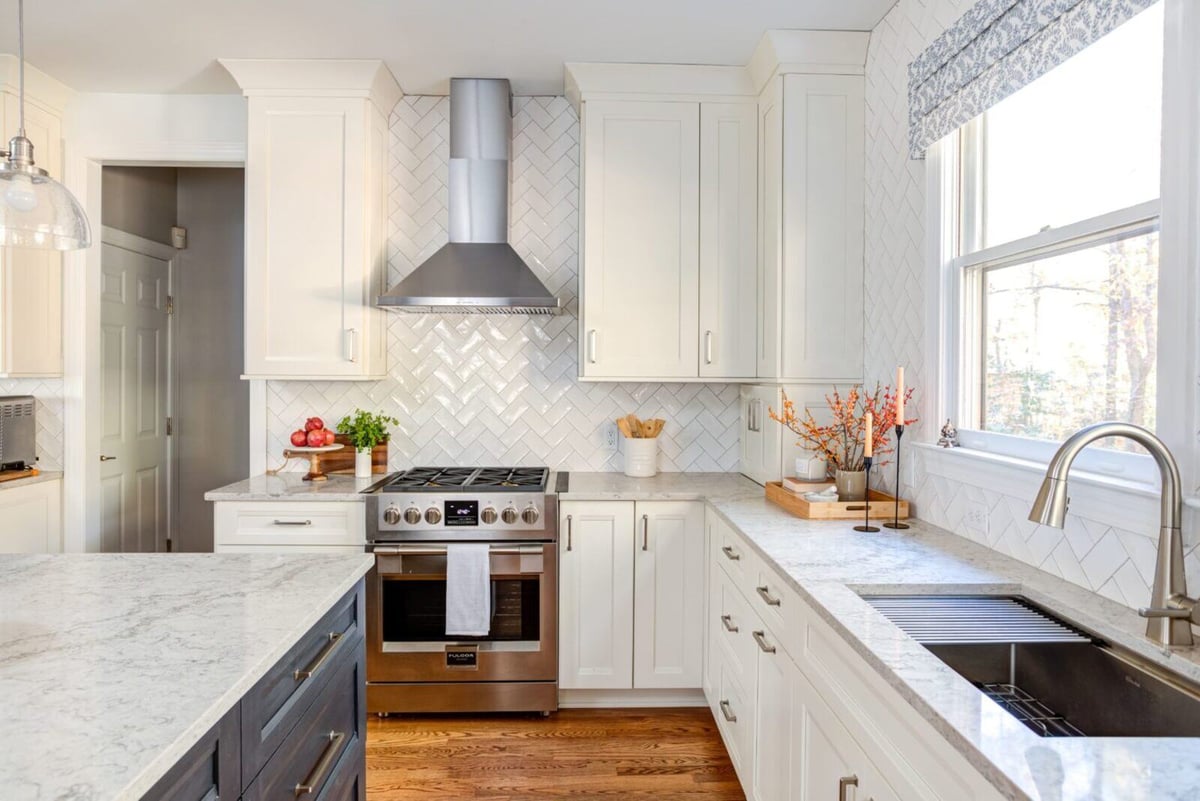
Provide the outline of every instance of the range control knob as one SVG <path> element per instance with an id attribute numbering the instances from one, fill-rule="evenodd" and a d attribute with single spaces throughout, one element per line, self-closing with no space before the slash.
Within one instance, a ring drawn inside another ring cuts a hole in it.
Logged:
<path id="1" fill-rule="evenodd" d="M 401 512 L 396 506 L 390 506 L 383 512 L 383 519 L 386 524 L 391 525 L 395 525 L 399 523 L 401 519 Z"/>
<path id="2" fill-rule="evenodd" d="M 531 505 L 521 512 L 521 518 L 524 523 L 531 525 L 537 523 L 540 518 L 540 514 L 538 510 L 535 506 Z"/>
<path id="3" fill-rule="evenodd" d="M 495 508 L 491 506 L 487 506 L 480 513 L 481 521 L 486 525 L 494 525 L 498 518 L 498 514 Z"/>
<path id="4" fill-rule="evenodd" d="M 508 506 L 502 511 L 501 516 L 504 523 L 509 524 L 517 523 L 518 517 L 518 511 L 512 506 Z"/>
<path id="5" fill-rule="evenodd" d="M 442 518 L 442 512 L 436 507 L 431 506 L 426 511 L 424 516 L 427 523 L 431 525 L 435 525 L 441 522 Z"/>
<path id="6" fill-rule="evenodd" d="M 421 514 L 419 509 L 414 506 L 410 506 L 404 511 L 403 515 L 404 521 L 410 525 L 418 525 L 421 521 Z"/>

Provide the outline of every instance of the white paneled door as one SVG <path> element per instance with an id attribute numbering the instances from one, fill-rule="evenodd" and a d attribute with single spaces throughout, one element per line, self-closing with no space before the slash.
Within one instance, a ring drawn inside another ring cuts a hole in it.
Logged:
<path id="1" fill-rule="evenodd" d="M 100 357 L 101 371 L 101 549 L 112 552 L 153 552 L 167 549 L 169 468 L 167 422 L 169 411 L 169 301 L 171 260 L 174 250 L 108 229 L 104 231 L 102 253 Z"/>
<path id="2" fill-rule="evenodd" d="M 634 650 L 633 679 L 636 688 L 693 688 L 701 686 L 703 654 L 704 568 L 705 559 L 704 506 L 700 502 L 637 502 L 635 523 Z"/>
<path id="3" fill-rule="evenodd" d="M 633 502 L 606 502 L 564 502 L 560 509 L 560 621 L 560 687 L 564 689 L 628 689 L 632 688 L 633 642 Z"/>

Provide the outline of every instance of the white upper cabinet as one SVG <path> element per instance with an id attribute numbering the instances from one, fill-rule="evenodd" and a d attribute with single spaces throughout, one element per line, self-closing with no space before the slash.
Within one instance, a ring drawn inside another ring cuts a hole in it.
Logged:
<path id="1" fill-rule="evenodd" d="M 0 248 L 0 377 L 40 377 L 59 376 L 63 373 L 62 304 L 62 255 L 56 251 L 21 248 Z M 31 68 L 27 68 L 28 89 L 25 112 L 26 134 L 33 144 L 36 163 L 58 181 L 62 181 L 61 107 L 69 95 L 69 90 Z M 19 105 L 16 84 L 16 60 L 9 56 L 0 56 L 0 132 L 5 150 L 8 140 L 17 133 Z"/>
<path id="2" fill-rule="evenodd" d="M 249 99 L 246 175 L 245 375 L 249 378 L 292 379 L 375 379 L 386 373 L 383 313 L 373 306 L 385 279 L 385 240 L 388 115 L 400 97 L 399 87 L 380 61 L 285 61 L 223 60 Z"/>
<path id="3" fill-rule="evenodd" d="M 757 113 L 753 102 L 700 104 L 700 353 L 699 376 L 706 378 L 744 378 L 756 376 L 757 256 Z"/>
<path id="4" fill-rule="evenodd" d="M 698 342 L 700 112 L 697 103 L 633 101 L 592 101 L 585 104 L 583 115 L 583 207 L 581 301 L 582 378 L 684 378 L 697 376 Z"/>
<path id="5" fill-rule="evenodd" d="M 772 79 L 760 96 L 761 218 L 758 376 L 762 379 L 825 382 L 862 380 L 864 332 L 863 293 L 865 123 L 864 118 L 864 79 L 858 75 L 811 75 L 789 74 Z"/>

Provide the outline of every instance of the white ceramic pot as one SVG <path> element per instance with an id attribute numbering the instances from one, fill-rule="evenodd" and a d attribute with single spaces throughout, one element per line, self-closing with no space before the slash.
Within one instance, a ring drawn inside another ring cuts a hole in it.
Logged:
<path id="1" fill-rule="evenodd" d="M 827 478 L 827 460 L 815 452 L 806 451 L 804 456 L 798 456 L 795 460 L 796 477 L 802 480 L 813 481 L 819 481 Z"/>
<path id="2" fill-rule="evenodd" d="M 624 474 L 631 477 L 651 477 L 657 474 L 658 438 L 627 438 L 622 440 L 624 444 Z"/>
<path id="3" fill-rule="evenodd" d="M 355 478 L 372 478 L 372 473 L 373 449 L 368 448 L 356 449 L 355 456 Z"/>
<path id="4" fill-rule="evenodd" d="M 836 471 L 835 478 L 839 501 L 843 502 L 864 500 L 866 496 L 866 470 L 852 471 L 845 471 L 840 469 Z"/>

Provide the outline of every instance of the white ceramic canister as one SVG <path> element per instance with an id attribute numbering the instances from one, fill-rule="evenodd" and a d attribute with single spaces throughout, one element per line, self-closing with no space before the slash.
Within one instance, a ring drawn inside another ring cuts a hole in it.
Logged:
<path id="1" fill-rule="evenodd" d="M 657 438 L 627 438 L 623 439 L 624 447 L 624 474 L 631 477 L 654 477 L 657 473 L 657 467 L 658 445 Z"/>
<path id="2" fill-rule="evenodd" d="M 372 478 L 373 449 L 369 448 L 364 449 L 356 449 L 355 454 L 355 478 Z"/>

